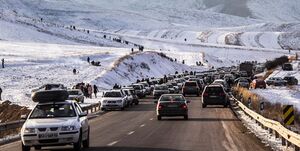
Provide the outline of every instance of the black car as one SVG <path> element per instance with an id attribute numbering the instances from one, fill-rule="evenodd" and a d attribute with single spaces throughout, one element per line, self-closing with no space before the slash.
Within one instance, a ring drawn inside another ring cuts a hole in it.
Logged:
<path id="1" fill-rule="evenodd" d="M 222 106 L 227 107 L 229 105 L 229 101 L 228 100 L 227 95 L 222 85 L 218 84 L 212 84 L 207 86 L 206 86 L 202 94 L 202 107 L 204 108 L 208 105 L 224 105 Z"/>
<path id="2" fill-rule="evenodd" d="M 155 101 L 155 103 L 157 103 L 156 111 L 157 113 L 157 119 L 160 120 L 161 120 L 163 116 L 171 117 L 174 116 L 183 116 L 185 120 L 188 120 L 188 108 L 187 103 L 189 103 L 190 102 L 186 100 L 183 95 L 179 94 L 163 94 L 158 101 Z"/>
<path id="3" fill-rule="evenodd" d="M 287 85 L 298 85 L 298 80 L 293 76 L 285 76 L 284 79 L 287 83 Z"/>
<path id="4" fill-rule="evenodd" d="M 293 67 L 292 64 L 288 63 L 286 63 L 282 65 L 282 70 L 287 71 L 293 71 Z"/>

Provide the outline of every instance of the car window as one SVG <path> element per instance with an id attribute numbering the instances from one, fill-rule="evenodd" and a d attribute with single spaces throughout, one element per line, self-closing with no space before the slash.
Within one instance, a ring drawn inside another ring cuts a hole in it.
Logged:
<path id="1" fill-rule="evenodd" d="M 167 90 L 169 88 L 166 86 L 155 86 L 155 90 Z"/>
<path id="2" fill-rule="evenodd" d="M 220 87 L 207 87 L 205 91 L 207 93 L 220 93 L 224 92 L 222 88 Z"/>
<path id="3" fill-rule="evenodd" d="M 197 86 L 197 83 L 195 82 L 185 82 L 185 86 Z"/>
<path id="4" fill-rule="evenodd" d="M 79 91 L 68 91 L 68 94 L 71 95 L 78 95 L 79 93 Z"/>
<path id="5" fill-rule="evenodd" d="M 75 111 L 72 105 L 68 103 L 69 104 L 53 104 L 37 105 L 32 112 L 30 119 L 39 118 L 47 118 L 64 117 L 72 117 L 76 116 Z"/>
<path id="6" fill-rule="evenodd" d="M 119 92 L 106 92 L 104 95 L 104 97 L 122 97 L 121 93 Z"/>
<path id="7" fill-rule="evenodd" d="M 160 102 L 170 102 L 168 101 L 173 102 L 184 102 L 185 100 L 183 96 L 179 95 L 165 95 L 161 97 Z"/>
<path id="8" fill-rule="evenodd" d="M 141 86 L 139 85 L 132 85 L 133 88 L 137 90 L 140 90 L 141 88 Z"/>
<path id="9" fill-rule="evenodd" d="M 82 113 L 82 109 L 81 108 L 78 104 L 74 103 L 75 109 L 79 115 L 80 114 Z"/>

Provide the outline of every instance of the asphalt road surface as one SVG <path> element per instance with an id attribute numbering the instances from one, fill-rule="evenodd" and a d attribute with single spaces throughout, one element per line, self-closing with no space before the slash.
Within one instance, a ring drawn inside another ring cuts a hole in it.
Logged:
<path id="1" fill-rule="evenodd" d="M 96 118 L 90 120 L 91 130 L 91 134 L 90 139 L 91 143 L 90 148 L 85 150 L 92 151 L 176 151 L 259 151 L 272 150 L 263 144 L 254 135 L 250 133 L 234 115 L 230 109 L 216 106 L 203 109 L 199 97 L 188 97 L 187 99 L 191 101 L 189 105 L 189 120 L 187 121 L 183 120 L 183 117 L 178 117 L 164 118 L 160 121 L 157 121 L 155 111 L 155 104 L 153 103 L 153 99 L 149 98 L 141 101 L 140 105 L 129 108 L 124 111 L 111 111 Z M 0 151 L 16 151 L 21 150 L 21 142 L 20 141 L 0 146 Z M 42 148 L 42 150 L 71 151 L 73 146 L 66 146 L 64 147 L 56 147 Z"/>

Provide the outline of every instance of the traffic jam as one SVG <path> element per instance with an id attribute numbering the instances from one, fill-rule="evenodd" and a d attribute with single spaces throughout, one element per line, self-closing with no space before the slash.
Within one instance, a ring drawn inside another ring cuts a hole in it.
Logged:
<path id="1" fill-rule="evenodd" d="M 191 101 L 186 97 L 198 97 L 203 109 L 211 105 L 217 105 L 226 108 L 231 105 L 230 100 L 231 91 L 233 87 L 255 88 L 266 88 L 266 84 L 270 84 L 279 85 L 276 79 L 269 79 L 276 81 L 271 83 L 267 81 L 256 79 L 253 75 L 264 70 L 261 66 L 250 62 L 246 62 L 236 66 L 219 68 L 201 72 L 192 71 L 167 75 L 161 78 L 152 78 L 139 80 L 127 86 L 120 86 L 116 84 L 111 90 L 107 90 L 102 92 L 99 98 L 99 107 L 102 112 L 113 111 L 117 110 L 122 111 L 140 104 L 140 101 L 147 98 L 153 101 L 156 105 L 155 111 L 158 122 L 169 117 L 176 117 L 189 120 L 188 105 Z M 84 94 L 79 86 L 74 86 L 73 89 L 69 89 L 62 84 L 46 84 L 32 91 L 31 99 L 38 104 L 32 110 L 29 115 L 22 115 L 22 119 L 26 120 L 21 130 L 22 151 L 28 151 L 33 147 L 38 150 L 45 146 L 50 146 L 73 145 L 74 150 L 80 150 L 83 148 L 89 148 L 90 136 L 90 128 L 86 112 L 83 112 L 81 105 L 84 101 Z"/>

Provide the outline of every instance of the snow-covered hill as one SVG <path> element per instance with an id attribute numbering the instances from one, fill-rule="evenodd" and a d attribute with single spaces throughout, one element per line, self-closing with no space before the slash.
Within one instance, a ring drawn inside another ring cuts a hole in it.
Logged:
<path id="1" fill-rule="evenodd" d="M 144 77 L 161 77 L 165 74 L 175 73 L 175 71 L 191 70 L 192 68 L 189 66 L 173 62 L 165 58 L 160 57 L 158 53 L 152 52 L 139 53 L 130 57 L 129 53 L 132 52 L 127 48 L 118 48 L 71 45 L 48 44 L 40 43 L 24 43 L 16 42 L 0 41 L 0 56 L 5 58 L 5 69 L 0 68 L 0 83 L 3 90 L 2 96 L 3 100 L 9 100 L 14 103 L 19 105 L 31 107 L 36 103 L 30 101 L 31 89 L 35 88 L 48 83 L 61 83 L 68 87 L 70 87 L 80 82 L 97 84 L 100 90 L 113 88 L 112 87 L 114 83 L 128 84 Z M 101 62 L 101 66 L 92 66 L 87 61 L 87 56 L 92 60 Z M 120 62 L 119 59 L 126 55 L 130 58 Z M 78 72 L 75 76 L 72 71 L 75 68 Z M 115 62 L 119 62 L 119 66 L 115 66 Z M 128 72 L 129 67 L 132 67 L 130 73 Z M 89 100 L 93 102 L 98 100 Z M 139 66 L 143 64 L 145 66 Z"/>

